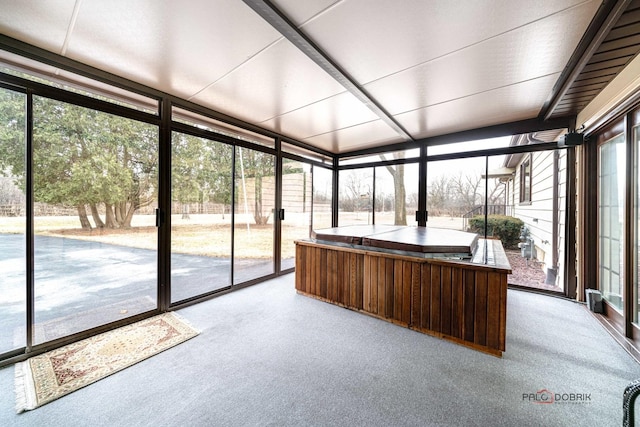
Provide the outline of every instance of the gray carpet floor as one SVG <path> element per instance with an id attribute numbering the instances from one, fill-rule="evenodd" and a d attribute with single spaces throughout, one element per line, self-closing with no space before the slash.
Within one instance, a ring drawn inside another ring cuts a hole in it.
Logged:
<path id="1" fill-rule="evenodd" d="M 622 419 L 622 394 L 626 385 L 640 376 L 640 367 L 610 336 L 582 305 L 557 298 L 513 290 L 508 291 L 507 350 L 501 359 L 297 294 L 294 289 L 292 274 L 180 310 L 180 314 L 203 332 L 199 336 L 118 373 L 35 410 L 16 415 L 14 411 L 14 367 L 0 369 L 0 426 L 432 426 L 620 426 Z M 557 401 L 552 404 L 535 403 L 527 397 L 542 389 L 560 397 L 581 394 L 584 401 Z"/>

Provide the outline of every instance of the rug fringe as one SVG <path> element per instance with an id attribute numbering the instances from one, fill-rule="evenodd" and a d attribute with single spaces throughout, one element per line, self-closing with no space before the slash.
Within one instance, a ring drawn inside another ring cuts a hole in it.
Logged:
<path id="1" fill-rule="evenodd" d="M 35 408 L 36 406 L 35 388 L 29 363 L 29 359 L 28 361 L 20 362 L 15 364 L 15 384 L 16 404 L 15 409 L 18 414 Z"/>

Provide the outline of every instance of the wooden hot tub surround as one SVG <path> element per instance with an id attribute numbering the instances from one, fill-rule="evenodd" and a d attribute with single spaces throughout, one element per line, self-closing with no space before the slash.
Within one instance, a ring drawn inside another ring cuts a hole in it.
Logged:
<path id="1" fill-rule="evenodd" d="M 336 241 L 313 239 L 296 241 L 296 258 L 295 285 L 299 293 L 383 319 L 408 328 L 458 343 L 499 357 L 505 351 L 507 276 L 512 272 L 499 240 L 473 239 L 473 254 L 461 260 L 450 254 L 450 242 L 437 243 L 449 255 L 441 258 L 426 248 L 422 252 L 402 251 L 400 241 L 390 250 L 380 247 L 385 245 L 367 246 L 355 243 L 370 242 L 360 235 L 360 241 L 347 243 L 342 237 Z M 407 226 L 400 234 L 405 237 L 412 232 Z"/>

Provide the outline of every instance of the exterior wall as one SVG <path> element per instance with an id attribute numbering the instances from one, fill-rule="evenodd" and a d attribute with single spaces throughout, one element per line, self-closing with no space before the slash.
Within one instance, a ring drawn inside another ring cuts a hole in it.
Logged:
<path id="1" fill-rule="evenodd" d="M 553 163 L 554 151 L 535 152 L 531 154 L 532 170 L 531 168 L 532 184 L 531 202 L 520 202 L 520 165 L 530 156 L 526 154 L 516 168 L 515 178 L 512 184 L 513 191 L 514 209 L 513 216 L 520 218 L 528 229 L 534 242 L 535 252 L 535 257 L 545 264 L 545 274 L 547 269 L 553 268 L 553 260 L 552 249 L 554 218 L 557 222 L 558 242 L 558 272 L 557 277 L 563 277 L 564 268 L 563 263 L 564 258 L 566 202 L 566 153 L 563 149 L 559 152 L 558 171 L 558 210 L 554 212 L 553 207 L 554 184 L 553 177 Z"/>

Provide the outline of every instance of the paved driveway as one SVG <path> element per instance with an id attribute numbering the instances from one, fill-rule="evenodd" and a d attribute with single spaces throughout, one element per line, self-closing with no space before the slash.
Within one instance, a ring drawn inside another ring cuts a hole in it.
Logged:
<path id="1" fill-rule="evenodd" d="M 53 339 L 152 309 L 156 307 L 157 287 L 157 251 L 72 239 L 43 236 L 35 236 L 35 265 L 34 266 L 36 323 L 42 327 L 36 329 L 37 343 Z M 25 304 L 26 292 L 25 239 L 23 235 L 0 234 L 0 334 L 0 353 L 24 345 Z M 230 259 L 180 254 L 172 254 L 172 300 L 176 301 L 224 287 L 229 285 Z M 237 282 L 271 273 L 271 260 L 258 262 L 241 262 L 236 264 Z"/>

